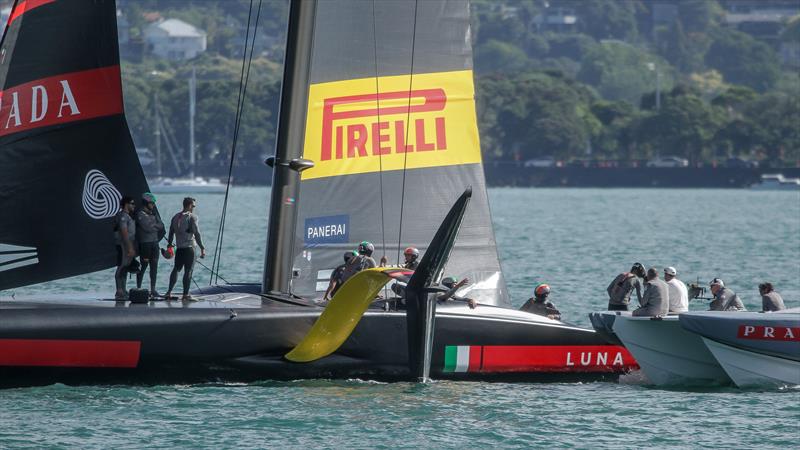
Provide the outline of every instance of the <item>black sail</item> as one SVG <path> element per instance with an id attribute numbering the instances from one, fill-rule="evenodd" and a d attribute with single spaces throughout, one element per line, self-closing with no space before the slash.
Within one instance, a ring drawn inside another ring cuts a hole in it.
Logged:
<path id="1" fill-rule="evenodd" d="M 293 293 L 317 298 L 324 292 L 331 269 L 342 263 L 343 251 L 355 249 L 360 241 L 371 241 L 376 247 L 374 258 L 386 255 L 391 265 L 402 261 L 402 250 L 409 245 L 424 250 L 451 206 L 465 189 L 471 187 L 474 195 L 446 270 L 446 275 L 471 278 L 473 285 L 468 295 L 485 304 L 507 304 L 507 294 L 498 259 L 485 184 L 475 110 L 468 0 L 342 0 L 319 2 L 316 18 L 304 151 L 304 157 L 315 161 L 315 167 L 302 173 L 295 247 Z"/>
<path id="2" fill-rule="evenodd" d="M 114 0 L 28 0 L 15 3 L 0 48 L 0 215 L 0 290 L 86 273 L 110 267 L 116 262 L 111 219 L 119 209 L 119 201 L 122 195 L 138 196 L 149 190 L 124 117 L 116 20 L 116 8 Z"/>

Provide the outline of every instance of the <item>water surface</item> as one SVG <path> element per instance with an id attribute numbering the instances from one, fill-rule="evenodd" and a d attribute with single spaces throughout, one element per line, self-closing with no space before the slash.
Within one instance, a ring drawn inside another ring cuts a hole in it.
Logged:
<path id="1" fill-rule="evenodd" d="M 800 389 L 744 390 L 728 387 L 662 389 L 645 385 L 641 375 L 632 374 L 615 383 L 558 384 L 437 382 L 427 385 L 404 383 L 383 384 L 364 380 L 302 380 L 291 382 L 146 386 L 53 386 L 0 390 L 0 447 L 105 448 L 179 447 L 240 448 L 290 447 L 357 448 L 390 447 L 652 447 L 795 448 L 800 438 Z M 648 266 L 675 266 L 682 280 L 721 278 L 740 295 L 749 310 L 761 307 L 756 284 L 770 280 L 792 307 L 800 306 L 800 193 L 736 190 L 497 189 L 489 191 L 499 250 L 514 305 L 521 305 L 539 281 L 551 284 L 553 299 L 569 321 L 588 326 L 587 312 L 606 306 L 605 287 L 614 276 L 637 260 Z M 235 188 L 225 233 L 222 276 L 229 281 L 258 281 L 263 263 L 267 189 Z M 72 291 L 113 292 L 113 270 L 16 290 L 17 294 Z M 210 195 L 198 197 L 198 212 L 207 246 L 213 248 L 222 197 Z M 182 196 L 159 195 L 162 211 L 178 210 Z M 208 284 L 208 273 L 201 268 L 195 270 L 197 284 Z M 706 309 L 703 303 L 693 302 L 692 309 Z"/>

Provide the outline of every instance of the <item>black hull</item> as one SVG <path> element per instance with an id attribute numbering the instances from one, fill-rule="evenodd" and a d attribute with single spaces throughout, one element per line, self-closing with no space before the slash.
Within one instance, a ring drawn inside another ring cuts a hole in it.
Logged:
<path id="1" fill-rule="evenodd" d="M 315 306 L 286 303 L 243 294 L 209 295 L 198 303 L 154 302 L 144 305 L 98 300 L 66 301 L 0 301 L 0 385 L 11 386 L 63 383 L 175 383 L 179 382 L 281 380 L 305 378 L 364 378 L 386 380 L 409 380 L 405 311 L 369 310 L 346 342 L 335 354 L 311 363 L 290 363 L 282 357 L 304 337 L 323 309 Z M 479 306 L 475 311 L 460 305 L 440 308 L 436 317 L 431 375 L 433 379 L 535 381 L 566 381 L 610 378 L 636 367 L 624 348 L 611 345 L 593 331 L 502 308 Z M 456 366 L 452 356 L 459 352 L 463 364 Z M 469 361 L 464 359 L 464 351 L 473 355 Z"/>

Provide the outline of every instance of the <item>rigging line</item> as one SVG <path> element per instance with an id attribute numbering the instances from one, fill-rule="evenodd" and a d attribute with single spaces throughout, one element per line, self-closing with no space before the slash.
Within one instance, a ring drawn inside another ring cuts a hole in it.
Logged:
<path id="1" fill-rule="evenodd" d="M 415 0 L 412 38 L 411 61 L 409 82 L 406 127 L 405 141 L 402 145 L 407 145 L 410 126 L 410 115 L 411 93 L 413 86 L 414 60 L 417 21 L 418 5 L 418 0 Z M 399 265 L 400 259 L 400 251 L 402 240 L 402 232 L 404 205 L 408 152 L 404 150 L 404 158 L 401 197 L 399 224 L 398 246 L 397 253 L 397 260 Z"/>
<path id="2" fill-rule="evenodd" d="M 236 124 L 238 120 L 240 112 L 241 94 L 243 82 L 247 51 L 247 47 L 249 40 L 250 26 L 252 15 L 253 0 L 250 0 L 244 45 L 237 102 L 237 106 L 234 124 L 234 134 L 232 140 L 232 146 L 231 153 L 233 153 L 236 145 Z M 223 203 L 218 230 L 217 237 L 214 248 L 214 254 L 212 262 L 212 268 L 216 268 L 218 264 L 221 264 L 221 259 L 218 251 L 222 244 L 221 239 L 223 229 L 227 210 L 227 203 L 229 192 L 230 179 L 229 177 L 226 187 L 225 197 Z M 209 287 L 213 284 L 215 278 L 212 270 L 209 281 Z M 233 163 L 232 158 L 229 167 L 229 172 Z"/>
<path id="3" fill-rule="evenodd" d="M 375 84 L 376 104 L 378 125 L 380 123 L 380 102 L 379 75 L 376 26 L 375 0 L 372 0 L 372 16 L 375 71 Z M 382 158 L 383 153 L 379 146 L 378 148 L 379 158 L 379 187 L 380 199 L 381 221 L 381 231 L 382 247 L 384 255 L 385 255 L 387 251 L 386 247 L 385 230 L 384 195 L 383 181 Z M 373 136 L 373 140 L 377 137 Z"/>
<path id="4" fill-rule="evenodd" d="M 226 187 L 226 194 L 229 192 L 236 147 L 236 142 L 238 142 L 239 132 L 241 124 L 241 120 L 246 102 L 246 94 L 249 81 L 249 77 L 254 51 L 256 37 L 262 4 L 262 0 L 259 1 L 250 48 L 250 53 L 247 62 L 247 66 L 243 86 L 241 92 L 241 104 L 235 130 L 235 140 L 231 155 L 231 161 L 229 167 L 228 181 Z M 225 216 L 222 217 L 222 227 L 220 235 L 220 246 L 217 252 L 219 256 L 218 260 L 217 275 L 215 278 L 218 282 L 219 276 L 219 264 L 221 264 L 222 243 L 224 236 L 227 208 L 227 200 L 224 206 Z"/>
<path id="5" fill-rule="evenodd" d="M 374 57 L 375 77 L 375 86 L 376 106 L 378 126 L 380 127 L 381 120 L 380 117 L 380 99 L 379 76 L 378 56 L 377 45 L 376 18 L 376 12 L 375 10 L 376 0 L 372 0 L 372 18 Z M 378 141 L 379 169 L 379 185 L 380 205 L 381 219 L 380 223 L 381 229 L 382 255 L 382 260 L 385 258 L 387 253 L 385 233 L 385 217 L 384 198 L 383 177 L 382 158 L 383 152 L 380 147 L 380 141 Z M 383 288 L 384 297 L 389 298 L 388 282 Z M 372 139 L 378 138 L 373 135 Z"/>
<path id="6" fill-rule="evenodd" d="M 225 279 L 217 272 L 205 265 L 198 259 L 196 259 L 195 262 L 205 269 L 212 273 L 212 275 L 214 275 L 223 280 L 226 284 L 230 284 L 230 282 L 229 282 Z M 194 277 L 191 278 L 194 280 Z"/>
<path id="7" fill-rule="evenodd" d="M 250 61 L 247 60 L 247 48 L 250 37 L 250 32 L 252 16 L 253 0 L 250 0 L 246 33 L 243 52 L 242 67 L 240 75 L 239 89 L 237 101 L 237 107 L 234 125 L 234 129 L 226 188 L 215 247 L 214 258 L 212 264 L 212 269 L 209 281 L 209 285 L 221 278 L 218 273 L 221 263 L 221 252 L 223 243 L 225 222 L 226 222 L 228 201 L 229 200 L 233 166 L 235 159 L 236 148 L 238 140 L 238 134 L 244 102 L 247 80 L 245 76 L 245 70 L 249 75 L 250 63 L 252 60 L 252 49 L 255 43 L 255 38 L 258 22 L 258 14 L 253 34 L 253 38 L 251 46 Z M 261 0 L 259 0 L 259 11 L 260 13 Z"/>

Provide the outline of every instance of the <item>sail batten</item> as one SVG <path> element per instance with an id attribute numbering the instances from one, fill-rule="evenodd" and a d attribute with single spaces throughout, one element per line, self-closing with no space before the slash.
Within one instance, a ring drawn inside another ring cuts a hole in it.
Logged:
<path id="1" fill-rule="evenodd" d="M 392 264 L 406 246 L 416 246 L 423 252 L 451 205 L 468 186 L 474 193 L 446 271 L 447 275 L 470 278 L 479 285 L 471 293 L 480 303 L 507 304 L 507 294 L 498 259 L 485 186 L 475 108 L 468 0 L 376 1 L 343 0 L 319 3 L 315 32 L 303 157 L 313 160 L 316 166 L 303 172 L 301 179 L 300 208 L 297 224 L 294 267 L 300 276 L 293 280 L 293 293 L 314 298 L 323 295 L 331 269 L 342 263 L 342 250 L 354 249 L 364 239 L 376 245 L 375 258 L 386 255 Z M 335 231 L 323 237 L 315 236 L 314 226 Z"/>

